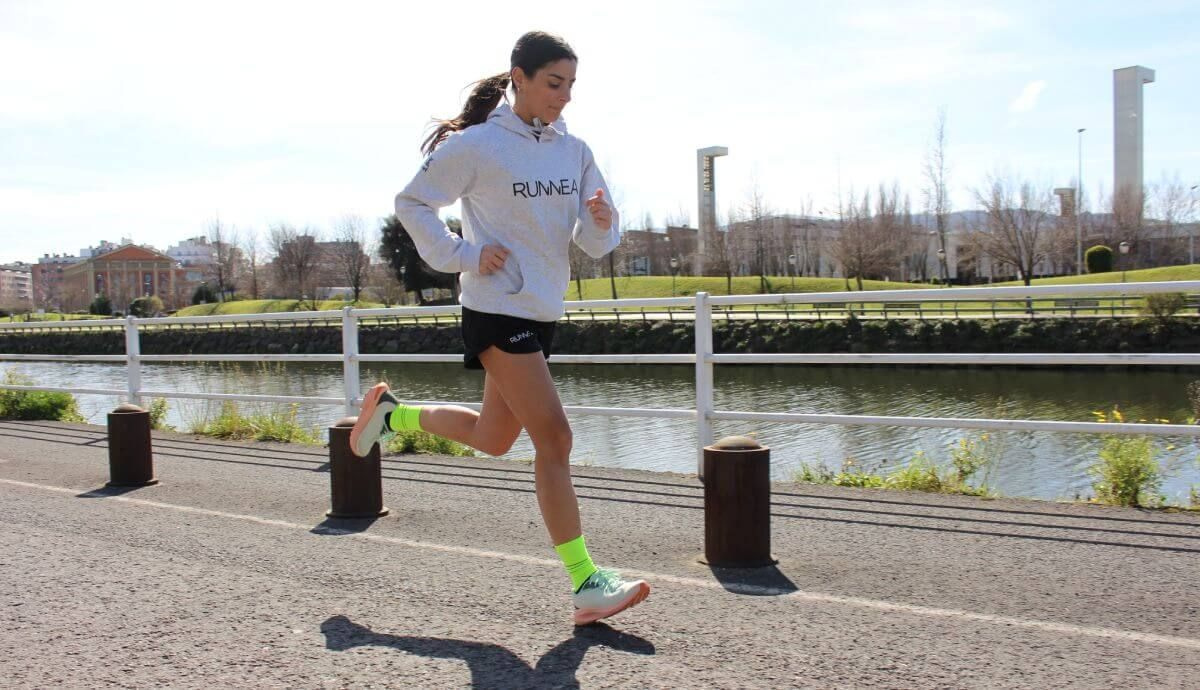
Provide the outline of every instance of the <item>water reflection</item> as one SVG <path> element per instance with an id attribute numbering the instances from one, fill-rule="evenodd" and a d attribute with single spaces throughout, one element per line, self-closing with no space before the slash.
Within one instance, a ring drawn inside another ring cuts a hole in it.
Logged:
<path id="1" fill-rule="evenodd" d="M 1066 371 L 1038 369 L 796 366 L 718 366 L 715 373 L 717 410 L 886 415 L 1092 420 L 1091 411 L 1119 406 L 1132 418 L 1183 420 L 1191 413 L 1184 386 L 1200 375 L 1164 371 L 1091 369 Z M 849 457 L 866 469 L 884 468 L 908 461 L 918 450 L 944 461 L 951 445 L 974 433 L 959 430 L 724 422 L 716 424 L 716 436 L 749 432 L 771 447 L 774 478 L 789 479 L 802 462 L 838 468 Z M 1090 492 L 1086 467 L 1096 455 L 1102 440 L 1090 435 L 1003 432 L 991 435 L 1000 459 L 987 481 L 1003 494 L 1047 498 L 1069 498 Z M 694 472 L 694 424 L 688 420 L 574 417 L 575 463 L 679 472 Z M 149 364 L 143 367 L 144 389 L 340 397 L 342 366 L 328 363 L 302 364 L 200 363 L 183 365 Z M 565 404 L 601 406 L 690 408 L 694 406 L 694 371 L 690 366 L 556 365 L 552 368 Z M 362 365 L 364 386 L 386 378 L 406 400 L 479 401 L 482 391 L 483 375 L 452 364 Z M 98 363 L 29 363 L 2 364 L 46 384 L 124 389 L 124 366 Z M 1185 502 L 1189 486 L 1200 482 L 1196 442 L 1177 438 L 1173 452 L 1164 450 L 1161 457 L 1178 466 L 1178 474 L 1163 487 L 1169 498 Z M 185 430 L 217 410 L 216 402 L 171 400 L 169 422 Z M 343 415 L 341 406 L 304 406 L 298 412 L 303 423 L 324 427 Z M 117 400 L 98 396 L 80 396 L 83 413 L 99 424 Z M 534 450 L 524 434 L 507 457 L 530 459 Z"/>

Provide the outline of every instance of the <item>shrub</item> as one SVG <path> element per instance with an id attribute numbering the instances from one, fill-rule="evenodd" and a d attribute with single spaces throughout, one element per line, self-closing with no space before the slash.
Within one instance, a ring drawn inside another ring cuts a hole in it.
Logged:
<path id="1" fill-rule="evenodd" d="M 265 413 L 242 414 L 235 402 L 224 402 L 217 418 L 211 421 L 205 421 L 193 427 L 191 432 L 223 439 L 240 440 L 274 441 L 320 445 L 323 441 L 316 429 L 306 429 L 298 423 L 298 405 L 292 403 L 287 412 L 272 411 Z"/>
<path id="2" fill-rule="evenodd" d="M 162 300 L 156 296 L 149 296 L 147 297 L 140 297 L 134 300 L 130 304 L 129 312 L 132 316 L 139 317 L 149 317 L 157 315 L 163 311 L 164 307 Z"/>
<path id="3" fill-rule="evenodd" d="M 422 453 L 469 457 L 475 455 L 474 451 L 468 447 L 448 439 L 420 431 L 401 431 L 387 441 L 384 448 L 386 452 L 399 454 Z"/>
<path id="4" fill-rule="evenodd" d="M 1114 505 L 1132 507 L 1161 504 L 1164 499 L 1158 492 L 1163 480 L 1163 470 L 1154 458 L 1155 448 L 1150 438 L 1143 436 L 1126 436 L 1110 435 L 1105 438 L 1097 461 L 1088 468 L 1088 472 L 1093 478 L 1092 485 L 1097 502 Z M 1093 413 L 1102 422 L 1125 422 L 1123 414 L 1115 406 L 1110 414 L 1102 411 Z"/>
<path id="5" fill-rule="evenodd" d="M 1114 258 L 1112 249 L 1104 245 L 1096 245 L 1088 249 L 1085 254 L 1085 264 L 1088 274 L 1097 273 L 1112 272 L 1114 264 Z"/>
<path id="6" fill-rule="evenodd" d="M 947 482 L 943 478 L 937 465 L 922 452 L 918 451 L 909 463 L 899 468 L 887 477 L 886 485 L 890 488 L 902 490 L 922 491 L 934 493 L 942 493 L 948 488 Z"/>
<path id="7" fill-rule="evenodd" d="M 208 303 L 214 303 L 218 301 L 216 294 L 207 283 L 201 283 L 194 292 L 192 298 L 192 305 Z"/>
<path id="8" fill-rule="evenodd" d="M 973 487 L 968 482 L 979 470 L 990 465 L 996 454 L 990 442 L 989 434 L 983 434 L 977 438 L 963 439 L 951 451 L 951 467 L 944 469 L 922 452 L 917 452 L 910 462 L 884 475 L 857 469 L 853 459 L 847 459 L 840 471 L 835 472 L 823 464 L 814 466 L 803 463 L 793 477 L 794 481 L 847 487 L 876 488 L 983 496 L 989 495 L 989 490 L 985 486 Z"/>
<path id="9" fill-rule="evenodd" d="M 1143 313 L 1161 321 L 1166 321 L 1185 308 L 1186 302 L 1184 293 L 1158 293 L 1146 295 Z"/>
<path id="10" fill-rule="evenodd" d="M 803 463 L 794 476 L 794 481 L 847 487 L 868 488 L 883 488 L 886 480 L 881 475 L 854 468 L 855 462 L 852 458 L 844 462 L 841 471 L 835 472 L 824 465 L 812 466 Z"/>
<path id="11" fill-rule="evenodd" d="M 22 420 L 50 420 L 81 423 L 86 421 L 79 412 L 77 402 L 71 394 L 56 392 L 34 391 L 19 391 L 0 389 L 0 418 Z M 35 385 L 32 379 L 8 370 L 4 377 L 4 383 L 10 385 Z"/>
<path id="12" fill-rule="evenodd" d="M 112 303 L 108 296 L 104 294 L 98 294 L 91 303 L 89 307 L 89 313 L 95 315 L 103 315 L 105 316 L 112 315 Z"/>
<path id="13" fill-rule="evenodd" d="M 168 408 L 167 401 L 163 398 L 157 398 L 152 401 L 147 409 L 150 417 L 151 428 L 155 430 L 174 431 L 174 427 L 166 424 L 166 417 Z"/>

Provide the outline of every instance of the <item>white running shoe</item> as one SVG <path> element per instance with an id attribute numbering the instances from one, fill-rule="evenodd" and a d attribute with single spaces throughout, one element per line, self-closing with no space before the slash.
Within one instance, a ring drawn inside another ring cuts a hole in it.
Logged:
<path id="1" fill-rule="evenodd" d="M 625 580 L 616 571 L 605 569 L 597 569 L 581 586 L 573 596 L 575 608 L 574 615 L 574 625 L 585 625 L 618 613 L 641 602 L 649 595 L 650 587 L 644 580 Z"/>
<path id="2" fill-rule="evenodd" d="M 350 434 L 350 447 L 353 454 L 359 457 L 367 457 L 375 443 L 385 439 L 393 434 L 386 424 L 386 416 L 399 405 L 400 401 L 391 394 L 387 384 L 382 382 L 377 384 L 366 393 L 356 422 Z"/>

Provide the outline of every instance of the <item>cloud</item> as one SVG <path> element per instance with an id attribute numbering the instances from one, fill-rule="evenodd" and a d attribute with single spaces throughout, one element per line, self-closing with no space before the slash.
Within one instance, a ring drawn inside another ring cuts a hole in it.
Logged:
<path id="1" fill-rule="evenodd" d="M 1032 111 L 1036 107 L 1039 96 L 1045 88 L 1047 84 L 1044 80 L 1037 80 L 1026 85 L 1019 96 L 1008 106 L 1011 113 L 1023 113 Z"/>

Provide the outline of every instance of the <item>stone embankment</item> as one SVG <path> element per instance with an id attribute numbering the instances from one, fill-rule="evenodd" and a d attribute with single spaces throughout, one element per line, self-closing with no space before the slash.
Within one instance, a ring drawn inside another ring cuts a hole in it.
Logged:
<path id="1" fill-rule="evenodd" d="M 718 352 L 771 353 L 1077 352 L 1082 353 L 1184 353 L 1200 351 L 1200 319 L 1153 320 L 1137 319 L 1060 319 L 1012 320 L 890 320 L 760 321 L 716 322 L 713 341 Z M 204 328 L 182 327 L 147 329 L 141 335 L 142 354 L 244 354 L 339 353 L 342 338 L 338 327 L 298 324 L 262 324 Z M 632 321 L 561 322 L 556 330 L 555 351 L 565 354 L 683 353 L 695 351 L 691 322 Z M 448 323 L 439 325 L 365 325 L 360 328 L 360 352 L 390 354 L 442 354 L 462 352 L 458 325 Z M 124 334 L 117 330 L 103 332 L 42 330 L 0 332 L 0 352 L 16 354 L 123 354 Z"/>

